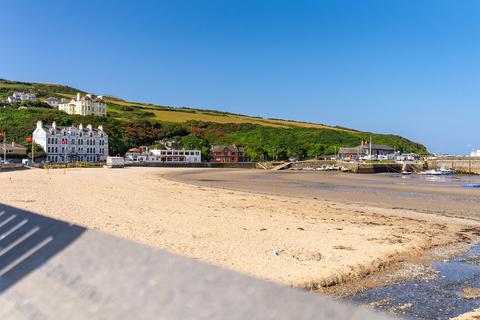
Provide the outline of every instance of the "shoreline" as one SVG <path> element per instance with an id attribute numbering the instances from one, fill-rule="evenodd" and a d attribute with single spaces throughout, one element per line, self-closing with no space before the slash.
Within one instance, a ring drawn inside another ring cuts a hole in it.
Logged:
<path id="1" fill-rule="evenodd" d="M 47 173 L 38 169 L 0 173 L 0 183 L 6 187 L 0 198 L 0 202 L 123 237 L 264 279 L 309 290 L 340 288 L 339 284 L 352 283 L 383 270 L 390 270 L 394 264 L 424 253 L 429 249 L 474 240 L 478 223 L 472 220 L 440 216 L 402 209 L 390 209 L 318 199 L 302 199 L 289 196 L 268 195 L 252 192 L 237 191 L 194 185 L 173 181 L 164 176 L 169 173 L 189 171 L 184 169 L 129 168 L 116 170 L 106 169 L 87 169 Z"/>
<path id="2" fill-rule="evenodd" d="M 329 279 L 325 279 L 319 283 L 307 283 L 300 287 L 300 288 L 330 295 L 339 298 L 345 298 L 366 290 L 387 285 L 398 283 L 409 280 L 429 278 L 433 276 L 429 265 L 434 262 L 443 261 L 461 255 L 480 242 L 480 228 L 473 231 L 473 239 L 466 240 L 464 234 L 459 234 L 457 238 L 448 243 L 437 245 L 430 245 L 423 248 L 417 249 L 393 256 L 388 257 L 386 261 L 375 263 L 369 266 L 358 266 L 357 275 L 351 274 L 347 276 L 339 275 Z M 480 218 L 468 217 L 441 212 L 436 212 L 420 210 L 415 210 L 416 212 L 437 217 L 441 217 L 464 220 L 473 223 L 480 222 Z M 174 182 L 185 183 L 194 186 L 203 186 L 203 184 L 190 181 L 187 182 L 179 177 L 177 173 L 168 173 L 161 176 Z M 264 195 L 275 196 L 279 196 L 278 192 L 267 191 L 263 190 L 259 191 L 255 191 Z M 218 186 L 219 189 L 243 192 L 244 188 L 233 188 Z M 366 204 L 359 202 L 355 202 L 346 200 L 344 204 L 364 206 Z M 373 207 L 378 208 L 398 210 L 405 210 L 405 208 L 387 207 Z M 289 195 L 289 197 L 304 198 L 308 198 L 308 196 Z M 331 201 L 328 198 L 322 199 L 315 197 L 312 199 L 323 201 Z M 379 174 L 372 174 L 370 175 L 377 176 Z M 368 176 L 368 173 L 362 176 Z"/>

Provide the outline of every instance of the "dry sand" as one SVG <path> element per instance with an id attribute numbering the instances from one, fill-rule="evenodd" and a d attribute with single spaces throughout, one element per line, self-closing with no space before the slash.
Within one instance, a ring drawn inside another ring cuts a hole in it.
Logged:
<path id="1" fill-rule="evenodd" d="M 466 313 L 454 318 L 451 318 L 451 320 L 476 320 L 480 319 L 480 309 L 479 309 L 474 310 L 474 311 Z"/>
<path id="2" fill-rule="evenodd" d="M 6 204 L 96 229 L 262 278 L 295 286 L 313 288 L 329 286 L 376 271 L 384 266 L 409 256 L 421 254 L 425 249 L 467 240 L 478 232 L 475 221 L 416 212 L 412 210 L 377 208 L 364 205 L 346 204 L 341 202 L 259 194 L 252 192 L 233 191 L 193 185 L 167 180 L 161 176 L 176 171 L 186 172 L 190 169 L 142 168 L 122 169 L 91 169 L 71 170 L 64 174 L 63 170 L 52 170 L 48 173 L 39 169 L 0 173 L 0 202 Z"/>

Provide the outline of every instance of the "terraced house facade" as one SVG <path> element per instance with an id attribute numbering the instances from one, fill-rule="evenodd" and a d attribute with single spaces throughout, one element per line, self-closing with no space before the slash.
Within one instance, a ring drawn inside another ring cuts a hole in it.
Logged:
<path id="1" fill-rule="evenodd" d="M 90 162 L 105 161 L 108 156 L 108 136 L 104 131 L 102 125 L 94 129 L 90 124 L 85 127 L 81 124 L 78 127 L 72 126 L 67 127 L 57 126 L 55 122 L 50 125 L 44 125 L 40 120 L 32 136 L 33 141 L 41 146 L 46 153 L 46 161 L 50 162 L 59 163 L 80 161 L 85 162 Z"/>

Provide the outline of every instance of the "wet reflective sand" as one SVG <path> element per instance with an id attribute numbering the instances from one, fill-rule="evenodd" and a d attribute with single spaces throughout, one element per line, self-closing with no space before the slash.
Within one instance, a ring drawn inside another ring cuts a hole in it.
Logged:
<path id="1" fill-rule="evenodd" d="M 222 170 L 217 169 L 203 170 L 192 170 L 167 174 L 166 177 L 184 182 L 200 185 L 261 193 L 284 195 L 306 198 L 314 198 L 366 204 L 378 207 L 397 208 L 402 208 L 453 216 L 466 216 L 480 220 L 480 176 L 456 176 L 432 177 L 416 175 L 408 176 L 403 176 L 399 174 L 378 174 L 358 175 L 345 173 L 331 172 L 281 171 L 277 172 L 254 170 Z"/>

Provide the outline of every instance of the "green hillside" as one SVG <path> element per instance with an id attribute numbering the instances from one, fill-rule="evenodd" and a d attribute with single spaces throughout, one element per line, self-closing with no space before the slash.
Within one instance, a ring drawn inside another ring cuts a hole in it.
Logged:
<path id="1" fill-rule="evenodd" d="M 4 100 L 15 91 L 34 92 L 40 100 L 33 102 L 25 102 L 6 107 L 0 109 L 0 132 L 6 131 L 9 138 L 20 142 L 25 140 L 35 128 L 35 123 L 39 120 L 49 123 L 55 121 L 60 125 L 74 125 L 90 123 L 94 125 L 103 124 L 110 137 L 110 154 L 122 154 L 132 147 L 142 145 L 150 145 L 161 139 L 173 138 L 187 148 L 201 148 L 207 159 L 209 146 L 215 144 L 236 144 L 244 146 L 252 160 L 258 160 L 262 155 L 270 159 L 274 154 L 281 159 L 291 156 L 310 157 L 332 154 L 342 146 L 354 146 L 372 136 L 374 143 L 389 145 L 403 151 L 427 154 L 426 148 L 422 145 L 396 135 L 370 133 L 320 124 L 254 117 L 218 111 L 189 108 L 180 108 L 127 101 L 112 97 L 106 97 L 108 115 L 106 118 L 91 116 L 73 116 L 49 107 L 41 101 L 50 96 L 71 98 L 81 90 L 61 85 L 0 80 L 0 99 Z"/>

